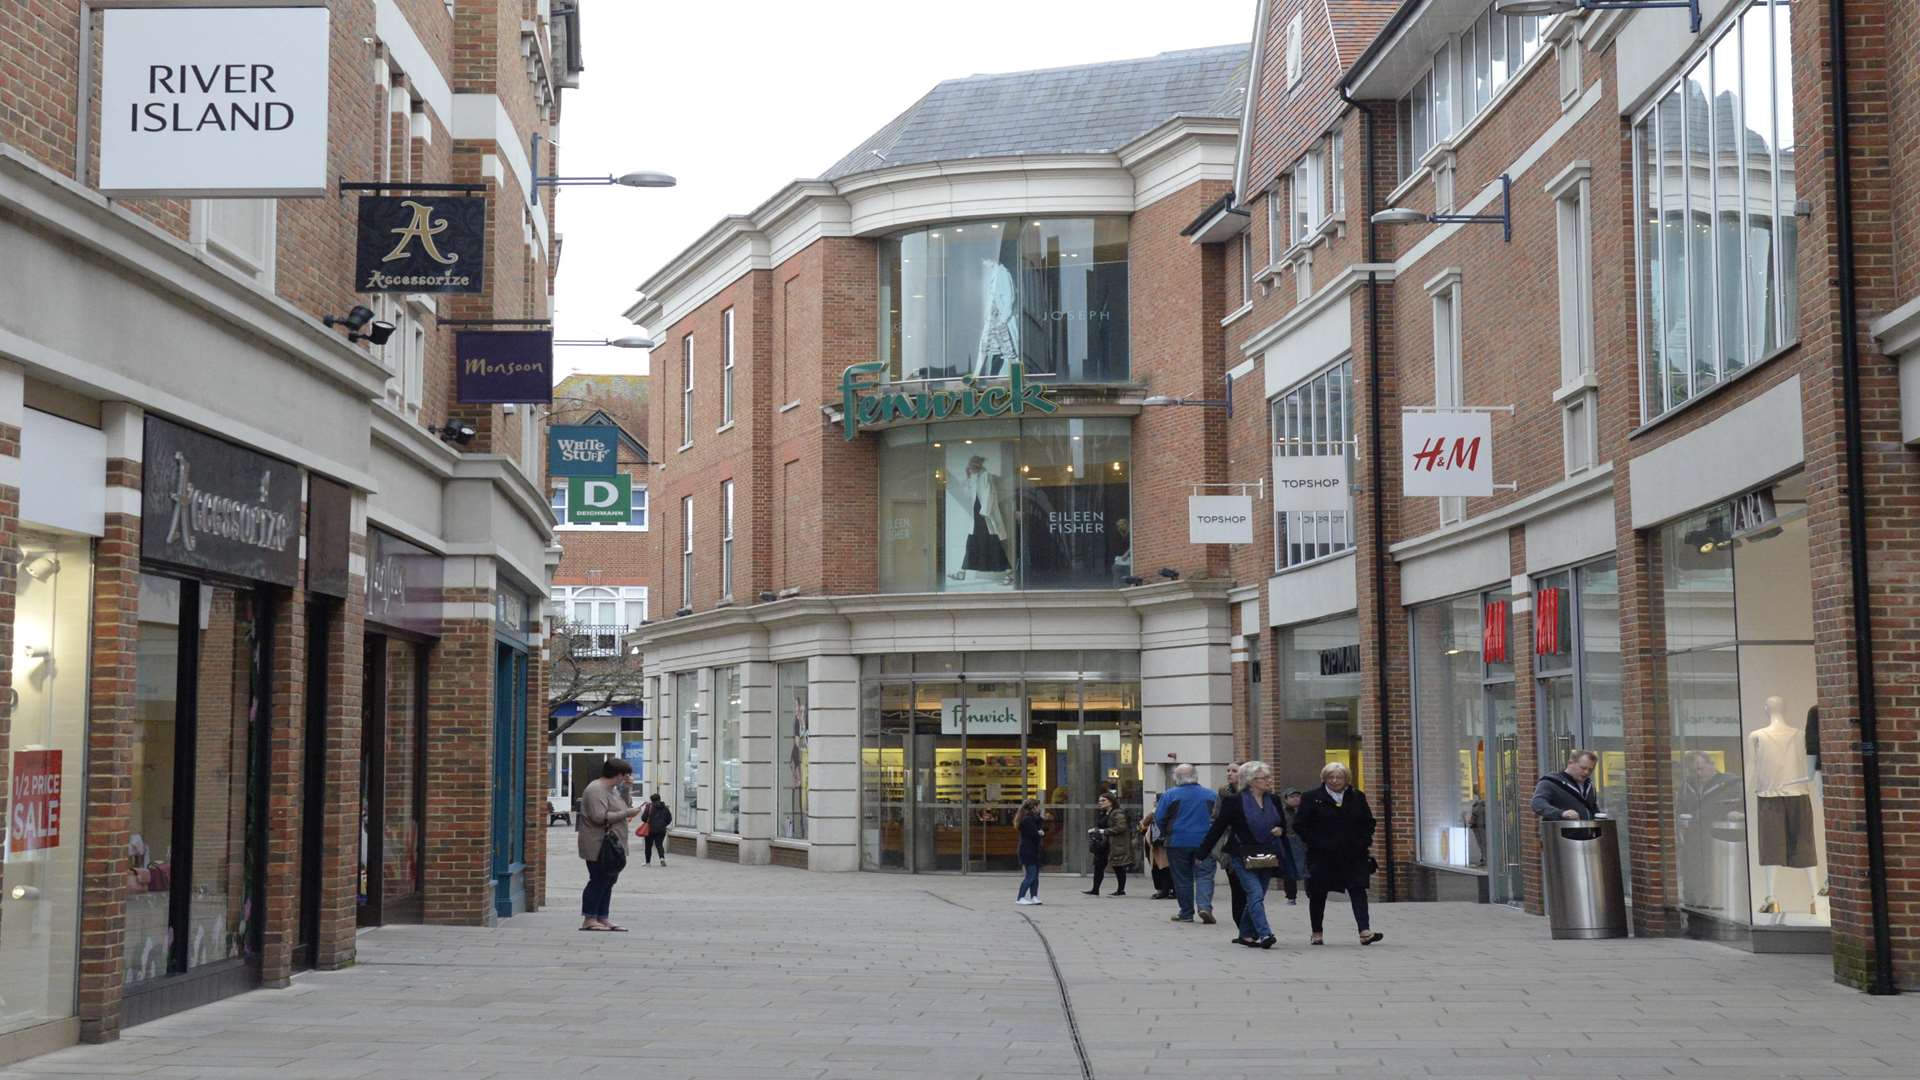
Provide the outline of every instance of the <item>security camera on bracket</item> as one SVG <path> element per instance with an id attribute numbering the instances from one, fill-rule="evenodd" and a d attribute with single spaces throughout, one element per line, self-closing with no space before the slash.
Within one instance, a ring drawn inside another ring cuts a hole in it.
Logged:
<path id="1" fill-rule="evenodd" d="M 355 305 L 345 317 L 327 315 L 323 316 L 323 324 L 329 327 L 343 326 L 348 330 L 347 339 L 354 342 L 365 341 L 376 346 L 383 346 L 390 338 L 396 329 L 393 323 L 373 319 L 374 312 L 363 305 Z M 363 327 L 367 328 L 365 333 L 360 332 Z"/>

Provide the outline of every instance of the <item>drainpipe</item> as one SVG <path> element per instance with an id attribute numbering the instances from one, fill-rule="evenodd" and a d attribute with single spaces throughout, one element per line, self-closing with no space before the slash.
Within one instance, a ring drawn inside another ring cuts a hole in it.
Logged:
<path id="1" fill-rule="evenodd" d="M 1868 853 L 1871 914 L 1874 940 L 1873 971 L 1867 992 L 1878 996 L 1898 993 L 1893 974 L 1886 859 L 1877 735 L 1878 720 L 1869 595 L 1861 393 L 1848 120 L 1847 52 L 1845 38 L 1846 15 L 1844 0 L 1828 0 L 1828 21 L 1839 265 L 1838 281 L 1842 340 L 1844 423 L 1853 625 L 1856 654 L 1856 692 L 1859 703 L 1860 755 Z"/>
<path id="2" fill-rule="evenodd" d="M 1375 663 L 1379 709 L 1379 739 L 1381 758 L 1382 817 L 1385 823 L 1386 901 L 1397 901 L 1397 882 L 1394 847 L 1394 791 L 1389 719 L 1389 689 L 1385 656 L 1387 645 L 1385 509 L 1382 473 L 1382 378 L 1379 359 L 1379 285 L 1376 272 L 1369 272 L 1367 294 L 1369 457 L 1369 488 L 1373 517 L 1372 542 L 1376 640 L 1378 644 Z M 1365 258 L 1369 264 L 1377 263 L 1377 236 L 1371 217 L 1375 203 L 1375 115 L 1373 110 L 1352 98 L 1344 81 L 1338 86 L 1342 100 L 1362 113 L 1366 162 L 1363 174 L 1362 220 Z"/>

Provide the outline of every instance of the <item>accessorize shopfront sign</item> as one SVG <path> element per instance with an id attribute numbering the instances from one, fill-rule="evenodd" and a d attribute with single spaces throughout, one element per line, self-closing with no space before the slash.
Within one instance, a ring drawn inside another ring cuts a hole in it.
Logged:
<path id="1" fill-rule="evenodd" d="M 210 7 L 114 9 L 104 11 L 100 100 L 100 189 L 112 196 L 321 196 L 328 191 L 329 10 L 325 7 Z"/>
<path id="2" fill-rule="evenodd" d="M 468 404 L 552 403 L 553 337 L 551 330 L 533 331 L 463 331 L 456 334 L 456 374 L 458 403 Z"/>
<path id="3" fill-rule="evenodd" d="M 1189 497 L 1189 520 L 1190 542 L 1196 544 L 1244 544 L 1253 542 L 1253 499 L 1244 495 L 1214 496 L 1195 495 Z"/>
<path id="4" fill-rule="evenodd" d="M 1490 496 L 1493 492 L 1493 472 L 1490 413 L 1471 411 L 1407 412 L 1402 415 L 1402 458 L 1403 496 Z"/>
<path id="5" fill-rule="evenodd" d="M 1276 453 L 1272 460 L 1272 478 L 1275 510 L 1301 512 L 1349 511 L 1352 505 L 1351 458 L 1345 454 L 1311 455 L 1291 455 Z"/>
<path id="6" fill-rule="evenodd" d="M 958 698 L 942 699 L 941 728 L 943 734 L 956 735 L 964 732 L 969 735 L 1004 735 L 1019 736 L 1024 730 L 1024 702 L 1018 698 L 983 697 L 962 699 Z"/>
<path id="7" fill-rule="evenodd" d="M 301 476 L 295 466 L 149 415 L 145 423 L 141 548 L 143 558 L 289 586 L 299 581 L 301 504 Z"/>
<path id="8" fill-rule="evenodd" d="M 548 474 L 555 477 L 612 476 L 618 474 L 618 429 L 609 425 L 550 426 L 548 437 Z"/>
<path id="9" fill-rule="evenodd" d="M 487 219 L 485 196 L 362 196 L 359 203 L 355 291 L 366 293 L 478 293 L 484 288 L 484 243 Z"/>
<path id="10" fill-rule="evenodd" d="M 430 636 L 440 635 L 443 605 L 444 559 L 423 548 L 379 529 L 369 529 L 369 563 L 366 621 Z"/>
<path id="11" fill-rule="evenodd" d="M 605 477 L 572 476 L 568 478 L 567 522 L 571 524 L 628 524 L 631 518 L 632 506 L 631 476 L 623 474 Z"/>
<path id="12" fill-rule="evenodd" d="M 17 751 L 12 758 L 10 791 L 6 832 L 8 855 L 23 855 L 30 852 L 57 848 L 61 841 L 62 785 L 62 750 Z"/>
<path id="13" fill-rule="evenodd" d="M 932 383 L 878 384 L 863 381 L 866 377 L 883 375 L 887 366 L 883 361 L 854 364 L 844 369 L 841 382 L 844 437 L 851 442 L 861 428 L 904 422 L 970 419 L 1055 413 L 1059 407 L 1052 387 L 1028 381 L 1020 361 L 1009 363 L 1006 379 L 983 379 L 969 374 L 958 379 L 959 389 L 945 389 Z"/>

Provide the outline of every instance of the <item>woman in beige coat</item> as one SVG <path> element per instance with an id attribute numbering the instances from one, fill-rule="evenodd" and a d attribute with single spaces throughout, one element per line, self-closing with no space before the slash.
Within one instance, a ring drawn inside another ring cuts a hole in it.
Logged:
<path id="1" fill-rule="evenodd" d="M 618 758 L 609 758 L 602 766 L 602 777 L 588 784 L 582 795 L 578 826 L 579 855 L 587 862 L 588 882 L 583 891 L 583 931 L 624 932 L 624 928 L 608 922 L 613 887 L 627 860 L 626 822 L 639 815 L 642 810 L 629 802 L 625 789 L 633 770 L 630 764 Z"/>

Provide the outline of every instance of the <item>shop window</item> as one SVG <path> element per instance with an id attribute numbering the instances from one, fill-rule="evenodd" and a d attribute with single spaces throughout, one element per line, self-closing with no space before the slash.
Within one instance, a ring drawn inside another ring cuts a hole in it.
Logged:
<path id="1" fill-rule="evenodd" d="M 793 661 L 779 664 L 776 670 L 776 754 L 775 758 L 776 814 L 776 838 L 792 840 L 808 839 L 809 737 L 807 662 Z"/>
<path id="2" fill-rule="evenodd" d="M 1789 7 L 1784 0 L 1758 0 L 1727 25 L 1634 123 L 1640 338 L 1644 419 L 1650 420 L 1679 406 L 1741 370 L 1772 355 L 1798 336 L 1796 141 L 1792 109 Z"/>
<path id="3" fill-rule="evenodd" d="M 1116 587 L 1133 572 L 1130 527 L 1130 425 L 1125 419 L 1091 418 L 1066 420 L 988 421 L 894 428 L 880 433 L 879 567 L 882 592 L 911 592 Z"/>
<path id="4" fill-rule="evenodd" d="M 1629 815 L 1627 784 L 1628 770 L 1622 702 L 1619 583 L 1616 562 L 1612 558 L 1539 577 L 1534 581 L 1532 621 L 1542 771 L 1559 770 L 1577 748 L 1592 750 L 1599 758 L 1594 778 L 1601 810 L 1620 823 L 1624 851 L 1635 814 Z"/>
<path id="5" fill-rule="evenodd" d="M 674 810 L 675 821 L 684 828 L 695 829 L 700 808 L 700 779 L 702 755 L 700 712 L 698 706 L 698 672 L 681 672 L 673 676 L 673 704 L 675 712 L 676 750 L 679 762 L 676 806 Z"/>
<path id="6" fill-rule="evenodd" d="M 953 223 L 886 238 L 880 246 L 880 352 L 890 379 L 913 380 L 1005 377 L 1016 359 L 1031 377 L 1051 377 L 1061 383 L 1125 381 L 1129 373 L 1128 220 L 1121 217 L 984 220 Z"/>
<path id="7" fill-rule="evenodd" d="M 716 794 L 716 815 L 712 831 L 736 835 L 740 834 L 741 804 L 741 735 L 743 694 L 741 668 L 736 665 L 714 670 Z"/>
<path id="8" fill-rule="evenodd" d="M 1353 376 L 1351 360 L 1344 360 L 1273 400 L 1268 407 L 1274 457 L 1349 454 L 1353 439 Z M 1350 511 L 1289 511 L 1274 509 L 1276 571 L 1350 551 L 1354 543 Z"/>
<path id="9" fill-rule="evenodd" d="M 1359 704 L 1362 688 L 1358 617 L 1350 616 L 1282 631 L 1280 642 L 1283 710 L 1274 755 L 1277 786 L 1307 789 L 1319 784 L 1319 769 L 1335 761 L 1348 767 L 1356 785 L 1364 790 L 1368 780 L 1362 751 Z"/>

